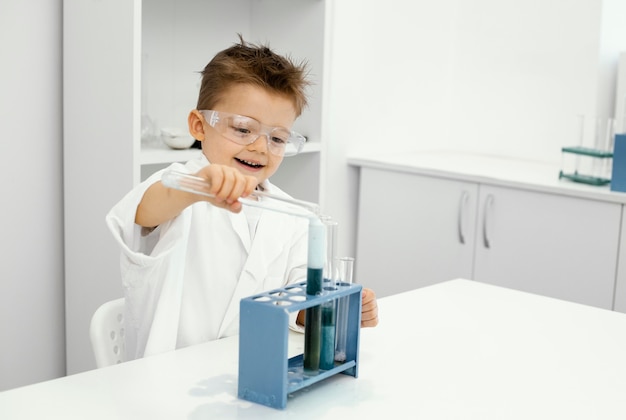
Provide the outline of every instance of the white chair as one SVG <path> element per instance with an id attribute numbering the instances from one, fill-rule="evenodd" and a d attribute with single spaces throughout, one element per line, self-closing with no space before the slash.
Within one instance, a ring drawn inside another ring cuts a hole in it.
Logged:
<path id="1" fill-rule="evenodd" d="M 104 303 L 96 310 L 91 320 L 90 327 L 90 338 L 97 366 L 99 368 L 123 362 L 126 360 L 124 338 L 124 298 L 120 298 L 115 300 Z"/>

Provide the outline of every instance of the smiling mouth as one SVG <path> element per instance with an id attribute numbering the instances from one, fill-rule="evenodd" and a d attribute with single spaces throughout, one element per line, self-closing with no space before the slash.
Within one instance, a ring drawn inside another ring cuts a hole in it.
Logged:
<path id="1" fill-rule="evenodd" d="M 237 158 L 234 159 L 236 160 L 240 163 L 251 168 L 258 169 L 263 167 L 266 166 L 258 163 L 252 162 Z"/>

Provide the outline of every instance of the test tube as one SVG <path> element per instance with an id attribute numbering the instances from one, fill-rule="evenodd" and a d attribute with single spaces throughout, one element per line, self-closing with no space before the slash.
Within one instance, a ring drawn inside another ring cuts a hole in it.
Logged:
<path id="1" fill-rule="evenodd" d="M 324 225 L 318 217 L 311 217 L 309 221 L 307 272 L 306 291 L 307 295 L 317 296 L 322 292 L 323 274 L 326 252 L 326 230 Z M 303 367 L 305 375 L 314 375 L 318 373 L 320 361 L 321 333 L 321 309 L 319 305 L 305 309 L 305 338 L 303 360 Z"/>
<path id="2" fill-rule="evenodd" d="M 337 300 L 336 326 L 335 361 L 342 363 L 346 361 L 347 338 L 348 326 L 349 297 L 345 296 Z M 354 258 L 350 257 L 341 257 L 336 259 L 337 267 L 337 289 L 349 287 L 352 283 L 354 263 Z"/>
<path id="3" fill-rule="evenodd" d="M 329 370 L 334 368 L 335 354 L 336 317 L 335 303 L 336 303 L 335 299 L 330 299 L 321 304 L 321 332 L 320 359 L 319 368 L 323 370 Z M 323 292 L 323 295 L 327 295 L 337 288 L 333 286 L 327 286 Z"/>
<path id="4" fill-rule="evenodd" d="M 336 299 L 329 299 L 321 304 L 321 337 L 320 360 L 320 369 L 327 370 L 334 368 L 335 352 L 336 318 Z M 326 229 L 326 259 L 324 269 L 324 287 L 321 295 L 329 295 L 336 289 L 335 282 L 336 275 L 335 266 L 335 258 L 338 222 L 334 221 L 328 216 L 321 216 L 322 221 Z"/>

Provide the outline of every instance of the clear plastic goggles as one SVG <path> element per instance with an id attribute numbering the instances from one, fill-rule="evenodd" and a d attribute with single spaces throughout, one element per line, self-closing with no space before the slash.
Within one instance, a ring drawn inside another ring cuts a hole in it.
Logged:
<path id="1" fill-rule="evenodd" d="M 260 136 L 264 135 L 267 140 L 268 150 L 273 154 L 279 156 L 291 156 L 299 153 L 302 149 L 306 140 L 301 134 L 287 129 L 283 127 L 275 127 L 267 126 L 252 118 L 245 116 L 212 110 L 199 110 L 208 124 L 215 129 L 225 138 L 237 144 L 244 146 L 248 145 L 256 141 Z"/>

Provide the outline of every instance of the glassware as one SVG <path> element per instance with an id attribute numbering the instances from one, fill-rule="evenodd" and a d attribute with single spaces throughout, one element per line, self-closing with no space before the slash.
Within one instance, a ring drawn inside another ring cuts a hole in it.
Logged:
<path id="1" fill-rule="evenodd" d="M 279 196 L 270 193 L 254 190 L 249 197 L 238 199 L 242 204 L 252 206 L 303 217 L 319 216 L 320 211 L 319 206 L 315 203 Z M 210 185 L 206 179 L 189 174 L 173 170 L 169 170 L 162 173 L 161 181 L 166 187 L 188 192 L 208 197 L 215 197 L 208 192 Z M 286 204 L 289 206 L 277 206 L 272 200 L 278 201 Z"/>
<path id="2" fill-rule="evenodd" d="M 559 177 L 582 183 L 593 185 L 605 185 L 610 183 L 611 177 L 613 158 L 614 139 L 615 135 L 624 132 L 623 121 L 612 118 L 583 115 L 579 117 L 578 134 L 578 145 L 562 147 L 561 166 Z"/>
<path id="3" fill-rule="evenodd" d="M 306 294 L 315 296 L 322 293 L 323 274 L 326 252 L 326 228 L 319 218 L 311 218 L 309 224 Z M 315 375 L 319 372 L 321 341 L 321 307 L 319 305 L 305 309 L 305 336 L 303 360 L 304 375 Z"/>
<path id="4" fill-rule="evenodd" d="M 345 362 L 346 357 L 348 318 L 348 309 L 349 299 L 344 297 L 339 299 L 337 302 L 336 327 L 335 361 L 340 362 Z M 351 285 L 353 280 L 354 258 L 350 257 L 342 257 L 336 259 L 337 271 L 337 288 L 341 289 Z"/>
<path id="5" fill-rule="evenodd" d="M 320 362 L 320 369 L 327 370 L 334 368 L 335 352 L 336 318 L 336 299 L 330 299 L 321 304 L 321 339 Z M 324 269 L 324 286 L 322 291 L 322 295 L 327 295 L 336 290 L 335 281 L 336 276 L 335 265 L 335 259 L 337 236 L 338 223 L 327 216 L 320 217 L 326 229 L 326 259 Z"/>

